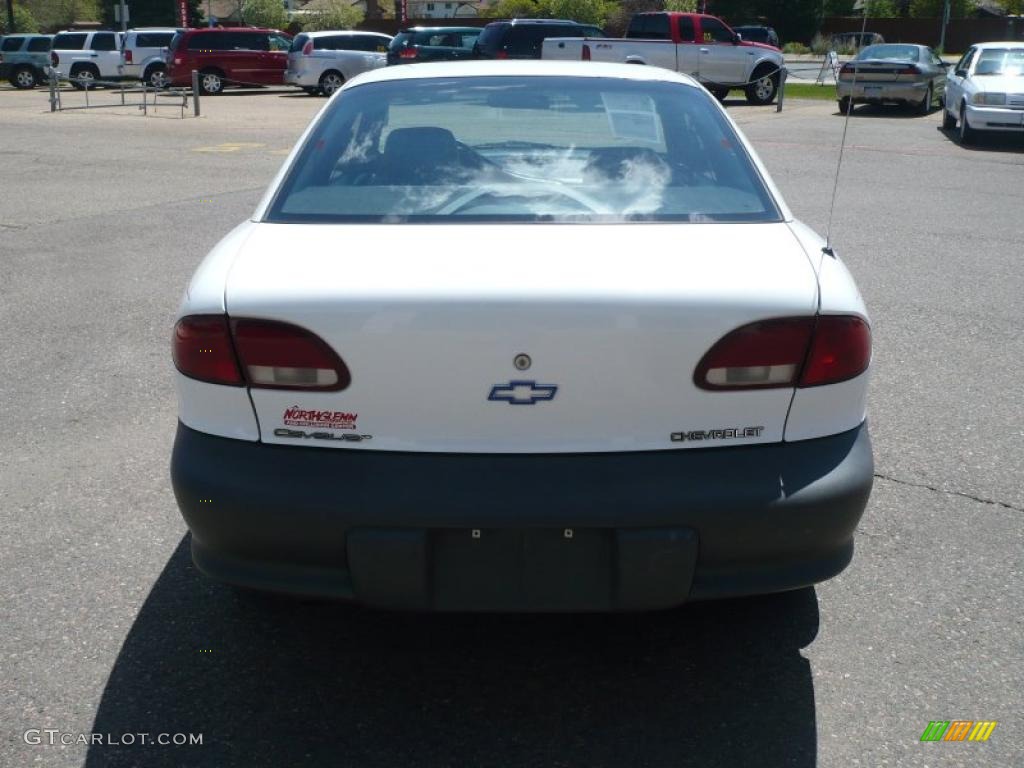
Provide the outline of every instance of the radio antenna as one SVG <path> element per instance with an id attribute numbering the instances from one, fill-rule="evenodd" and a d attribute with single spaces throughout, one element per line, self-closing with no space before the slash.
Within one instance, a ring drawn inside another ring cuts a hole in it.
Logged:
<path id="1" fill-rule="evenodd" d="M 849 122 L 854 103 L 853 99 L 858 75 L 858 68 L 854 65 L 850 94 L 846 107 L 846 111 L 836 169 L 826 232 L 826 243 L 822 253 L 835 257 L 831 238 L 834 213 L 837 194 Z M 866 26 L 870 2 L 864 2 L 862 25 L 859 41 L 864 41 L 866 34 Z M 838 89 L 839 74 L 836 79 Z"/>

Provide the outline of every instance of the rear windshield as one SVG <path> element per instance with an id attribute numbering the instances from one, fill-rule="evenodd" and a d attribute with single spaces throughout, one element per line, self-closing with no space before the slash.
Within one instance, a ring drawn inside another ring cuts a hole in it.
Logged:
<path id="1" fill-rule="evenodd" d="M 20 37 L 4 37 L 0 46 L 0 51 L 11 52 L 20 50 L 24 39 Z"/>
<path id="2" fill-rule="evenodd" d="M 30 39 L 27 49 L 30 52 L 48 52 L 51 47 L 51 39 L 46 37 L 37 37 Z"/>
<path id="3" fill-rule="evenodd" d="M 409 45 L 433 47 L 444 47 L 470 49 L 480 36 L 481 30 L 426 30 L 404 31 L 393 39 L 389 48 L 393 50 L 398 50 Z"/>
<path id="4" fill-rule="evenodd" d="M 494 23 L 486 25 L 477 39 L 476 45 L 479 49 L 488 53 L 493 53 L 500 47 L 505 31 L 510 25 L 507 21 L 502 23 Z"/>
<path id="5" fill-rule="evenodd" d="M 350 89 L 328 107 L 276 194 L 266 220 L 277 222 L 409 222 L 775 221 L 781 215 L 736 134 L 705 91 L 684 84 L 599 78 L 505 76 L 501 77 L 439 78 L 375 82 Z"/>
<path id="6" fill-rule="evenodd" d="M 979 76 L 1024 76 L 1024 48 L 1017 49 L 992 49 L 982 50 L 975 66 L 974 75 Z"/>
<path id="7" fill-rule="evenodd" d="M 891 44 L 883 44 L 881 45 L 872 45 L 862 49 L 856 58 L 860 60 L 910 61 L 915 62 L 919 60 L 921 49 L 916 46 Z"/>
<path id="8" fill-rule="evenodd" d="M 66 33 L 56 35 L 53 41 L 52 47 L 56 50 L 82 50 L 87 37 L 86 33 Z"/>

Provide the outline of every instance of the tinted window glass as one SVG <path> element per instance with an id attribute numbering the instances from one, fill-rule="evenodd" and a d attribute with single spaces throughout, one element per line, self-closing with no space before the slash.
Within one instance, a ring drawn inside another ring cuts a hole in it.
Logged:
<path id="1" fill-rule="evenodd" d="M 714 42 L 731 43 L 733 39 L 732 32 L 716 19 L 705 17 L 701 19 L 702 34 L 704 42 Z"/>
<path id="2" fill-rule="evenodd" d="M 98 51 L 112 51 L 117 50 L 115 36 L 111 33 L 98 33 L 93 36 L 91 49 Z"/>
<path id="3" fill-rule="evenodd" d="M 188 50 L 199 51 L 224 50 L 229 49 L 230 39 L 235 35 L 228 33 L 200 33 L 192 35 L 188 40 Z"/>
<path id="4" fill-rule="evenodd" d="M 54 39 L 53 48 L 59 50 L 82 50 L 86 40 L 87 35 L 83 33 L 68 33 L 66 34 L 58 34 Z"/>
<path id="5" fill-rule="evenodd" d="M 778 221 L 779 212 L 730 124 L 704 90 L 676 83 L 599 78 L 498 76 L 385 81 L 351 89 L 345 99 L 334 101 L 301 148 L 296 161 L 277 193 L 267 218 L 277 222 L 328 221 L 566 221 Z"/>
<path id="6" fill-rule="evenodd" d="M 286 52 L 290 49 L 291 43 L 291 39 L 279 34 L 272 34 L 268 35 L 260 35 L 262 48 L 257 48 L 257 50 L 266 50 L 278 52 Z"/>
<path id="7" fill-rule="evenodd" d="M 901 61 L 918 61 L 921 49 L 916 46 L 906 45 L 885 44 L 868 46 L 860 51 L 855 58 L 859 60 L 867 60 L 871 59 L 878 60 Z"/>
<path id="8" fill-rule="evenodd" d="M 493 55 L 500 47 L 505 31 L 511 24 L 503 23 L 490 24 L 485 27 L 478 38 L 476 44 L 478 48 L 488 54 Z"/>
<path id="9" fill-rule="evenodd" d="M 389 41 L 387 38 L 370 35 L 357 35 L 355 42 L 356 50 L 372 52 L 386 51 Z"/>
<path id="10" fill-rule="evenodd" d="M 30 52 L 46 52 L 50 50 L 51 44 L 51 39 L 44 37 L 30 38 L 27 49 Z"/>
<path id="11" fill-rule="evenodd" d="M 137 33 L 135 45 L 140 48 L 162 48 L 168 46 L 173 36 L 173 33 Z"/>
<path id="12" fill-rule="evenodd" d="M 695 38 L 695 26 L 692 18 L 688 17 L 681 17 L 679 20 L 679 24 L 680 42 L 694 42 Z"/>
<path id="13" fill-rule="evenodd" d="M 5 37 L 0 45 L 0 50 L 8 52 L 17 51 L 21 49 L 24 38 L 18 37 Z"/>
<path id="14" fill-rule="evenodd" d="M 666 14 L 646 14 L 634 18 L 634 22 L 630 25 L 628 37 L 638 39 L 671 40 L 670 19 Z"/>

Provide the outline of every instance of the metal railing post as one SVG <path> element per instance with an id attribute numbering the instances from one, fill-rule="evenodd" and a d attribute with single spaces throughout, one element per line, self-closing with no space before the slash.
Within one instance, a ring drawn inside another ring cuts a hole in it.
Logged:
<path id="1" fill-rule="evenodd" d="M 86 107 L 89 108 L 89 80 L 87 79 L 83 81 L 80 80 L 84 85 L 85 94 L 86 98 Z"/>
<path id="2" fill-rule="evenodd" d="M 57 80 L 55 71 L 50 67 L 48 76 L 49 82 L 49 87 L 50 109 L 51 113 L 57 111 L 57 107 L 56 84 Z"/>
<path id="3" fill-rule="evenodd" d="M 788 70 L 784 65 L 780 71 L 780 77 L 778 94 L 777 99 L 777 106 L 776 113 L 782 112 L 784 101 L 785 88 Z"/>
<path id="4" fill-rule="evenodd" d="M 199 83 L 199 74 L 196 70 L 192 70 L 192 80 L 193 102 L 194 117 L 199 117 L 201 113 L 200 110 Z"/>

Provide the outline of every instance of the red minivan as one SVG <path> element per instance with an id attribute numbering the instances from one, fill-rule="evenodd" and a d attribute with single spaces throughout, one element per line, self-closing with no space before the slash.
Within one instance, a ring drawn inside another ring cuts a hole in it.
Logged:
<path id="1" fill-rule="evenodd" d="M 185 30 L 177 34 L 171 42 L 167 72 L 171 86 L 190 86 L 192 70 L 198 71 L 200 91 L 205 94 L 220 94 L 226 86 L 266 85 L 283 84 L 291 36 L 278 30 L 251 28 L 200 28 Z"/>

